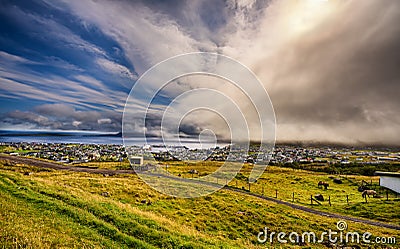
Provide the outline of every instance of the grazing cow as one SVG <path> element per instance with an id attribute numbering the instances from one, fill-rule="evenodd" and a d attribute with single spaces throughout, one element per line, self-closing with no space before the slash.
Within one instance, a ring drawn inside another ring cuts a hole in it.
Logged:
<path id="1" fill-rule="evenodd" d="M 361 185 L 361 186 L 358 187 L 358 191 L 361 192 L 363 192 L 365 190 L 370 190 L 370 188 L 366 186 Z"/>
<path id="2" fill-rule="evenodd" d="M 324 201 L 324 198 L 322 194 L 318 194 L 314 196 L 315 199 L 319 201 Z"/>
<path id="3" fill-rule="evenodd" d="M 324 187 L 324 189 L 328 189 L 329 185 L 329 183 L 321 181 L 319 181 L 318 185 L 318 189 L 321 185 L 322 186 Z"/>
<path id="4" fill-rule="evenodd" d="M 190 172 L 188 173 L 193 174 L 198 174 L 198 171 L 194 169 L 192 169 L 188 171 Z"/>
<path id="5" fill-rule="evenodd" d="M 343 183 L 342 179 L 338 178 L 334 178 L 336 179 L 333 179 L 333 182 L 337 184 L 342 184 Z"/>
<path id="6" fill-rule="evenodd" d="M 362 193 L 362 197 L 365 198 L 366 196 L 370 197 L 371 194 L 373 197 L 377 194 L 376 191 L 372 190 L 364 190 Z"/>

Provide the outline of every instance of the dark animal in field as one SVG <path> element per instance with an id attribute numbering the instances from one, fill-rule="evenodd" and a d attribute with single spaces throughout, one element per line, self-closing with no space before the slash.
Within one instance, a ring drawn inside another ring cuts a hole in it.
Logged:
<path id="1" fill-rule="evenodd" d="M 319 201 L 324 201 L 324 198 L 322 194 L 318 194 L 314 196 L 315 199 Z"/>
<path id="2" fill-rule="evenodd" d="M 365 190 L 370 190 L 370 188 L 366 186 L 359 186 L 358 189 L 359 192 L 363 192 Z"/>
<path id="3" fill-rule="evenodd" d="M 338 178 L 334 178 L 336 179 L 333 179 L 333 182 L 337 184 L 342 184 L 342 182 L 343 184 L 342 179 Z"/>
<path id="4" fill-rule="evenodd" d="M 329 185 L 329 183 L 321 181 L 319 181 L 318 186 L 318 187 L 322 186 L 325 188 L 323 189 L 328 189 Z"/>
<path id="5" fill-rule="evenodd" d="M 369 198 L 371 194 L 373 197 L 378 194 L 375 192 L 377 191 L 371 190 L 365 190 L 362 192 L 362 196 L 364 199 L 367 195 Z"/>

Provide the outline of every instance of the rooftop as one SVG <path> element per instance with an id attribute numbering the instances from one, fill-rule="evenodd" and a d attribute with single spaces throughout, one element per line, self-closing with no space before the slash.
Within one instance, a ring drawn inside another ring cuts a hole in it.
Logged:
<path id="1" fill-rule="evenodd" d="M 377 171 L 376 170 L 375 175 L 381 176 L 385 176 L 396 177 L 400 178 L 400 172 L 387 172 Z"/>

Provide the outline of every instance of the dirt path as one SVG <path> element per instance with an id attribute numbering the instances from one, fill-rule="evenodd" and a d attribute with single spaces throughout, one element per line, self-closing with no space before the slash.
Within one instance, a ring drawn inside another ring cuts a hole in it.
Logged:
<path id="1" fill-rule="evenodd" d="M 316 210 L 311 208 L 280 200 L 275 198 L 263 196 L 258 194 L 249 192 L 244 190 L 238 189 L 231 187 L 225 186 L 224 189 L 256 197 L 265 200 L 288 206 L 295 209 L 309 213 L 326 217 L 346 220 L 380 227 L 392 229 L 400 231 L 400 225 L 391 224 L 370 220 L 364 219 L 332 213 Z M 77 172 L 82 172 L 100 174 L 106 174 L 110 175 L 121 174 L 135 174 L 135 172 L 131 170 L 119 170 L 97 169 L 74 166 L 69 166 L 28 158 L 19 157 L 4 155 L 0 155 L 0 160 L 8 160 L 17 163 L 21 163 L 33 166 L 44 168 L 48 168 L 58 170 L 65 170 Z M 211 184 L 206 182 L 200 182 L 206 184 Z"/>

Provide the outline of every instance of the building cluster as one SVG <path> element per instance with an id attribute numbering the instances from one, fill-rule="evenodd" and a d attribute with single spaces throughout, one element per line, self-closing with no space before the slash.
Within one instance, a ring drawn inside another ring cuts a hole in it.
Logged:
<path id="1" fill-rule="evenodd" d="M 45 159 L 65 163 L 78 163 L 96 161 L 121 161 L 128 156 L 123 146 L 119 145 L 89 144 L 74 144 L 52 143 L 30 143 L 22 142 L 20 143 L 1 143 L 0 145 L 4 148 L 3 151 L 7 151 L 12 155 L 22 155 Z"/>
<path id="2" fill-rule="evenodd" d="M 324 146 L 318 147 L 288 146 L 276 146 L 272 154 L 270 162 L 274 164 L 285 163 L 298 163 L 302 164 L 315 163 L 346 164 L 382 164 L 390 162 L 400 162 L 400 152 L 396 151 L 392 151 L 389 149 L 379 149 L 379 150 L 371 148 L 346 148 L 340 147 L 340 148 Z"/>
<path id="3" fill-rule="evenodd" d="M 184 160 L 237 161 L 253 163 L 269 161 L 272 164 L 290 164 L 295 163 L 306 164 L 311 163 L 350 164 L 354 163 L 367 164 L 400 163 L 400 152 L 387 149 L 382 149 L 364 148 L 364 149 L 321 146 L 322 147 L 286 145 L 277 145 L 273 150 L 255 145 L 251 145 L 248 151 L 245 147 L 237 146 L 230 146 L 218 147 L 211 149 L 192 149 L 182 146 L 171 146 L 153 145 L 124 147 L 123 145 L 89 144 L 33 143 L 0 143 L 3 152 L 7 152 L 14 155 L 22 155 L 46 159 L 60 162 L 71 163 L 76 163 L 96 161 L 122 161 L 130 157 L 127 155 L 145 158 L 154 158 L 159 161 Z"/>

